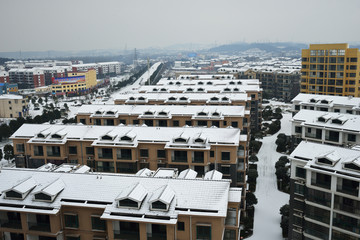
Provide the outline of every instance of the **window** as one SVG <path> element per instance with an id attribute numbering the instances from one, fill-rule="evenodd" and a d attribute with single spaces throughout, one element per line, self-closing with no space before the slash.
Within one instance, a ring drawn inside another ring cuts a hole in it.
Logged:
<path id="1" fill-rule="evenodd" d="M 300 105 L 295 105 L 295 110 L 300 110 Z"/>
<path id="2" fill-rule="evenodd" d="M 231 126 L 235 128 L 238 128 L 238 122 L 231 122 Z"/>
<path id="3" fill-rule="evenodd" d="M 44 146 L 35 146 L 34 149 L 34 155 L 37 156 L 44 156 L 43 147 Z"/>
<path id="4" fill-rule="evenodd" d="M 214 151 L 210 151 L 210 157 L 214 157 L 215 153 L 214 155 Z"/>
<path id="5" fill-rule="evenodd" d="M 198 226 L 200 225 L 196 226 L 196 239 L 199 240 L 211 240 L 211 226 Z"/>
<path id="6" fill-rule="evenodd" d="M 226 126 L 227 125 L 227 121 L 223 121 L 223 125 Z"/>
<path id="7" fill-rule="evenodd" d="M 185 121 L 185 125 L 192 126 L 191 121 Z"/>
<path id="8" fill-rule="evenodd" d="M 77 146 L 69 146 L 69 154 L 77 154 Z"/>
<path id="9" fill-rule="evenodd" d="M 230 175 L 230 165 L 222 165 L 221 168 L 221 172 L 225 175 Z"/>
<path id="10" fill-rule="evenodd" d="M 179 125 L 179 121 L 178 120 L 174 120 L 173 122 L 173 126 L 176 127 L 180 126 Z"/>
<path id="11" fill-rule="evenodd" d="M 148 151 L 148 149 L 140 149 L 140 157 L 148 157 L 149 156 Z"/>
<path id="12" fill-rule="evenodd" d="M 178 220 L 177 226 L 177 230 L 180 231 L 185 231 L 185 226 L 184 222 L 179 222 Z"/>
<path id="13" fill-rule="evenodd" d="M 230 161 L 230 152 L 221 152 L 221 160 L 226 161 Z"/>
<path id="14" fill-rule="evenodd" d="M 100 216 L 91 216 L 92 227 L 92 231 L 93 230 L 105 231 L 106 229 L 106 221 L 100 219 Z"/>
<path id="15" fill-rule="evenodd" d="M 295 133 L 302 133 L 302 127 L 298 126 L 295 126 Z"/>
<path id="16" fill-rule="evenodd" d="M 298 167 L 296 167 L 296 177 L 297 177 L 305 179 L 306 177 L 306 170 L 302 168 Z"/>
<path id="17" fill-rule="evenodd" d="M 25 144 L 16 144 L 16 151 L 20 153 L 21 153 L 25 152 L 24 145 Z"/>
<path id="18" fill-rule="evenodd" d="M 133 125 L 139 125 L 139 120 L 133 120 Z"/>
<path id="19" fill-rule="evenodd" d="M 348 134 L 348 139 L 347 137 L 348 141 L 355 142 L 356 142 L 356 135 L 354 134 Z"/>
<path id="20" fill-rule="evenodd" d="M 68 228 L 78 228 L 79 226 L 78 215 L 76 214 L 64 214 L 65 227 Z"/>
<path id="21" fill-rule="evenodd" d="M 160 158 L 165 158 L 166 156 L 165 150 L 157 150 L 157 157 Z"/>
<path id="22" fill-rule="evenodd" d="M 94 147 L 86 147 L 86 154 L 89 155 L 94 155 Z"/>

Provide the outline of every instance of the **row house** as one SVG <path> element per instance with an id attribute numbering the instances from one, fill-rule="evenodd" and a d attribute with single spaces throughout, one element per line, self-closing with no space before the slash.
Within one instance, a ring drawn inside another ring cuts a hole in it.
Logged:
<path id="1" fill-rule="evenodd" d="M 246 169 L 247 135 L 240 135 L 240 128 L 214 128 L 174 127 L 121 126 L 50 125 L 46 124 L 23 124 L 11 137 L 13 142 L 16 166 L 21 167 L 36 168 L 47 163 L 52 163 L 58 165 L 65 163 L 77 163 L 89 166 L 96 172 L 136 173 L 139 169 L 146 168 L 154 170 L 160 167 L 170 167 L 182 170 L 190 168 L 198 172 L 200 176 L 213 169 L 218 170 L 224 174 L 224 178 L 231 179 L 233 186 L 246 187 L 245 175 Z"/>
<path id="2" fill-rule="evenodd" d="M 176 169 L 159 169 L 155 171 L 144 169 L 133 175 L 84 173 L 74 172 L 63 172 L 59 169 L 51 170 L 7 168 L 1 170 L 0 175 L 0 234 L 4 239 L 21 240 L 82 240 L 95 239 L 99 240 L 142 239 L 152 240 L 159 239 L 173 240 L 192 239 L 223 239 L 227 240 L 240 239 L 240 217 L 241 189 L 230 187 L 230 180 L 222 180 L 220 172 L 212 171 L 203 179 L 196 178 L 196 172 L 187 170 L 179 173 Z"/>
<path id="3" fill-rule="evenodd" d="M 314 141 L 322 143 L 327 144 L 350 147 L 356 145 L 360 145 L 360 116 L 356 115 L 328 112 L 325 113 L 320 111 L 302 110 L 293 117 L 292 122 L 292 134 L 295 138 L 300 139 Z"/>
<path id="4" fill-rule="evenodd" d="M 319 111 L 330 112 L 353 114 L 360 115 L 360 98 L 356 97 L 348 96 L 343 96 L 321 95 L 300 93 L 292 101 L 292 110 L 293 114 L 294 114 L 303 109 Z"/>
<path id="5" fill-rule="evenodd" d="M 249 134 L 248 128 L 250 125 L 250 112 L 242 106 L 216 106 L 174 105 L 170 106 L 166 105 L 163 106 L 159 105 L 83 105 L 78 109 L 77 116 L 77 122 L 87 125 L 96 125 L 115 126 L 120 124 L 129 125 L 142 125 L 164 127 L 182 127 L 186 126 L 201 127 L 214 127 L 223 128 L 227 127 L 240 128 L 242 134 Z"/>
<path id="6" fill-rule="evenodd" d="M 300 240 L 304 239 L 355 240 L 360 239 L 360 193 L 359 189 L 360 183 L 360 152 L 357 150 L 303 141 L 292 153 L 289 158 L 291 162 L 290 193 L 289 234 L 289 239 Z"/>

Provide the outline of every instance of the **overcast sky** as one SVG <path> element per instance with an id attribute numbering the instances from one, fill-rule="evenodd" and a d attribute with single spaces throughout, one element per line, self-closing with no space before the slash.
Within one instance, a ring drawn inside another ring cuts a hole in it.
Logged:
<path id="1" fill-rule="evenodd" d="M 0 51 L 32 51 L 65 50 L 117 49 L 123 50 L 126 46 L 128 50 L 135 48 L 158 47 L 165 47 L 170 45 L 188 43 L 196 43 L 217 45 L 243 41 L 250 42 L 288 41 L 309 43 L 348 42 L 360 42 L 360 0 L 218 0 L 59 0 L 0 0 Z"/>

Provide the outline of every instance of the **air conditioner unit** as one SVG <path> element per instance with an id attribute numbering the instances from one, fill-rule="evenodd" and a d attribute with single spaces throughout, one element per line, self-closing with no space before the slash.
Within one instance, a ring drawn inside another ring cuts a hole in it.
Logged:
<path id="1" fill-rule="evenodd" d="M 90 157 L 86 158 L 89 160 L 93 160 L 93 157 L 88 156 Z"/>
<path id="2" fill-rule="evenodd" d="M 146 159 L 141 159 L 142 164 L 143 163 L 146 163 Z"/>
<path id="3" fill-rule="evenodd" d="M 158 163 L 163 163 L 163 160 L 158 160 Z"/>

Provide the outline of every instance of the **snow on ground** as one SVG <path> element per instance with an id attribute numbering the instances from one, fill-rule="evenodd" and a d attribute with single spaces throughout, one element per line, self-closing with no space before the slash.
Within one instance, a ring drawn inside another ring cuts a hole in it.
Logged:
<path id="1" fill-rule="evenodd" d="M 279 211 L 280 207 L 289 202 L 289 195 L 277 190 L 277 184 L 275 172 L 275 163 L 283 154 L 276 152 L 276 146 L 275 142 L 279 133 L 284 133 L 287 135 L 291 135 L 291 113 L 283 113 L 283 117 L 281 120 L 281 130 L 276 134 L 263 138 L 262 142 L 262 146 L 257 155 L 259 161 L 257 165 L 258 174 L 256 190 L 255 194 L 258 200 L 258 204 L 255 205 L 254 226 L 254 234 L 248 239 L 255 240 L 262 240 L 266 239 L 275 240 L 282 239 L 282 231 L 280 225 L 281 217 Z"/>
<path id="2" fill-rule="evenodd" d="M 161 62 L 158 62 L 154 64 L 149 68 L 149 71 L 147 71 L 140 77 L 131 85 L 126 86 L 122 88 L 119 92 L 113 93 L 116 95 L 119 93 L 127 93 L 132 92 L 133 89 L 136 89 L 140 87 L 140 86 L 145 84 L 145 83 L 156 70 L 159 66 L 160 66 Z"/>
<path id="3" fill-rule="evenodd" d="M 278 101 L 271 100 L 267 100 L 270 102 L 268 103 L 264 103 L 263 102 L 262 107 L 265 108 L 265 106 L 269 106 L 273 109 L 277 108 L 278 107 L 282 109 L 284 111 L 282 112 L 287 112 L 291 111 L 291 108 L 292 104 L 290 103 L 286 103 Z"/>

